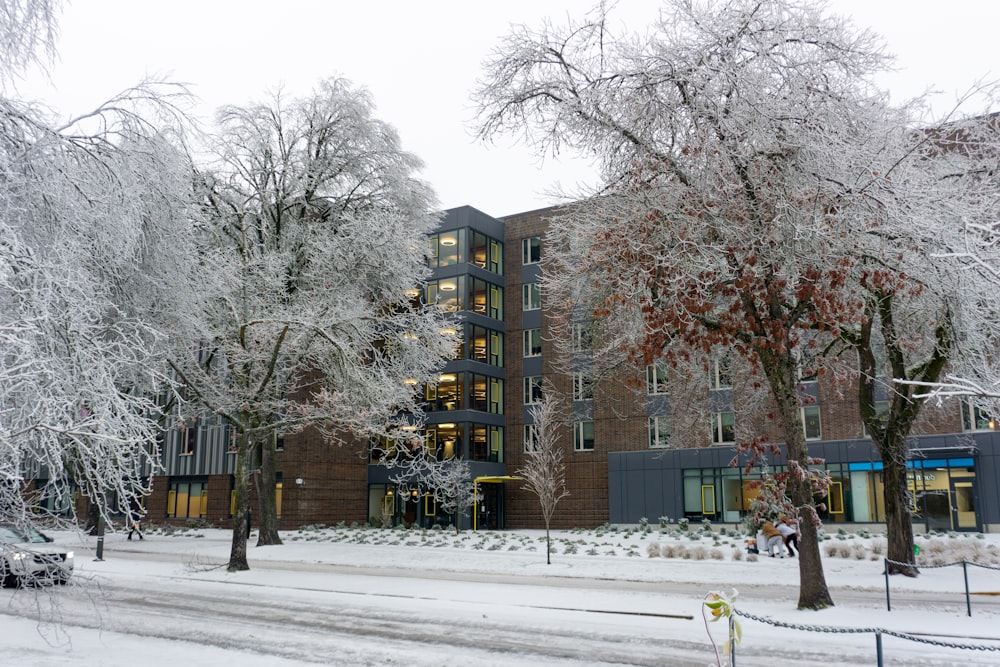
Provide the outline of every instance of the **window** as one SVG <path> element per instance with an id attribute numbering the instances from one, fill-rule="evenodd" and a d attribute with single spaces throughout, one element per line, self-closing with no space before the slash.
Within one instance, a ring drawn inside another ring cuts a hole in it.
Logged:
<path id="1" fill-rule="evenodd" d="M 647 384 L 647 394 L 651 395 L 664 394 L 669 394 L 667 380 L 667 367 L 662 361 L 658 363 L 646 366 Z"/>
<path id="2" fill-rule="evenodd" d="M 714 390 L 732 388 L 731 369 L 731 360 L 728 354 L 716 358 L 712 362 L 710 372 L 710 388 Z"/>
<path id="3" fill-rule="evenodd" d="M 167 516 L 175 518 L 196 518 L 205 516 L 207 508 L 207 480 L 201 479 L 192 480 L 188 479 L 174 479 L 169 482 L 167 502 Z"/>
<path id="4" fill-rule="evenodd" d="M 884 425 L 887 421 L 891 405 L 890 404 L 890 400 L 886 399 L 886 400 L 874 400 L 874 406 L 877 418 L 880 423 Z M 866 425 L 862 424 L 863 433 L 865 437 L 870 437 Z"/>
<path id="5" fill-rule="evenodd" d="M 713 444 L 722 444 L 735 442 L 734 426 L 735 416 L 733 412 L 717 412 L 712 415 Z"/>
<path id="6" fill-rule="evenodd" d="M 197 439 L 197 427 L 195 423 L 189 426 L 185 426 L 181 433 L 179 453 L 181 455 L 193 455 L 194 453 Z"/>
<path id="7" fill-rule="evenodd" d="M 594 450 L 594 421 L 581 421 L 574 424 L 574 449 L 577 451 L 590 451 Z"/>
<path id="8" fill-rule="evenodd" d="M 524 387 L 523 404 L 534 404 L 540 402 L 542 398 L 542 376 L 526 376 L 524 379 Z"/>
<path id="9" fill-rule="evenodd" d="M 822 435 L 820 417 L 820 407 L 817 405 L 805 406 L 800 408 L 806 440 L 818 440 L 822 439 Z"/>
<path id="10" fill-rule="evenodd" d="M 542 351 L 541 329 L 528 329 L 523 331 L 524 343 L 524 357 L 532 357 L 541 355 Z"/>
<path id="11" fill-rule="evenodd" d="M 540 309 L 541 305 L 540 286 L 535 282 L 531 283 L 526 283 L 522 285 L 523 293 L 523 301 L 522 306 L 524 311 L 536 310 Z"/>
<path id="12" fill-rule="evenodd" d="M 580 401 L 593 399 L 593 384 L 589 377 L 584 373 L 577 372 L 573 374 L 573 400 Z"/>
<path id="13" fill-rule="evenodd" d="M 668 416 L 662 415 L 660 416 L 651 416 L 648 423 L 649 433 L 649 444 L 650 448 L 663 448 L 669 446 L 670 432 L 670 422 Z"/>
<path id="14" fill-rule="evenodd" d="M 590 331 L 588 325 L 581 323 L 573 323 L 571 328 L 572 342 L 572 350 L 575 352 L 589 352 L 592 348 L 592 344 Z"/>
<path id="15" fill-rule="evenodd" d="M 490 378 L 489 387 L 489 412 L 495 414 L 503 414 L 503 380 Z"/>
<path id="16" fill-rule="evenodd" d="M 996 420 L 991 416 L 973 403 L 964 399 L 961 401 L 963 425 L 963 430 L 968 431 L 991 430 L 996 430 Z"/>
<path id="17" fill-rule="evenodd" d="M 538 450 L 538 432 L 536 424 L 525 424 L 523 428 L 524 452 L 533 452 Z"/>
<path id="18" fill-rule="evenodd" d="M 541 247 L 541 241 L 540 237 L 532 237 L 522 239 L 522 260 L 524 265 L 535 264 L 540 261 Z"/>

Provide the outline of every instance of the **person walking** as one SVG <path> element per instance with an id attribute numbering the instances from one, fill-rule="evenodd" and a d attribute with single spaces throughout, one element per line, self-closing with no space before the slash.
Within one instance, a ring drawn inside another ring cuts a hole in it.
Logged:
<path id="1" fill-rule="evenodd" d="M 143 514 L 140 509 L 133 509 L 130 514 L 131 524 L 131 528 L 127 537 L 127 540 L 132 541 L 133 534 L 137 533 L 140 540 L 145 540 L 141 529 L 142 518 L 143 520 Z"/>

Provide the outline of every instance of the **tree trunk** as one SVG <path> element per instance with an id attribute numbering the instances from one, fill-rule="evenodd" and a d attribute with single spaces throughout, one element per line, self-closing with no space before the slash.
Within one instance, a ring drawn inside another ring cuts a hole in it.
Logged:
<path id="1" fill-rule="evenodd" d="M 797 608 L 816 610 L 834 606 L 825 580 L 818 537 L 818 529 L 809 480 L 792 480 L 792 501 L 800 511 L 799 525 L 802 538 L 798 545 L 800 582 L 800 594 Z"/>
<path id="2" fill-rule="evenodd" d="M 786 444 L 786 455 L 789 462 L 789 477 L 786 488 L 800 516 L 799 523 L 802 539 L 799 545 L 800 594 L 797 608 L 816 610 L 834 606 L 825 580 L 818 537 L 818 518 L 815 510 L 812 485 L 808 475 L 796 475 L 791 463 L 795 461 L 802 472 L 808 471 L 810 467 L 810 457 L 808 451 L 795 388 L 795 362 L 790 356 L 785 358 L 768 357 L 772 364 L 764 366 L 781 418 Z"/>
<path id="3" fill-rule="evenodd" d="M 276 488 L 276 450 L 275 439 L 273 435 L 267 435 L 260 444 L 260 461 L 259 474 L 254 475 L 258 501 L 258 539 L 257 546 L 276 545 L 282 544 L 278 531 Z"/>
<path id="4" fill-rule="evenodd" d="M 250 478 L 254 456 L 252 440 L 244 433 L 239 433 L 238 441 L 237 467 L 235 473 L 234 487 L 235 497 L 235 514 L 233 520 L 233 532 L 230 559 L 227 569 L 231 572 L 249 570 L 247 559 L 247 541 L 249 529 L 250 493 Z"/>
<path id="5" fill-rule="evenodd" d="M 551 564 L 551 543 L 550 536 L 549 523 L 550 522 L 546 521 L 546 534 L 547 564 Z"/>
<path id="6" fill-rule="evenodd" d="M 915 565 L 914 540 L 910 505 L 907 501 L 909 494 L 905 464 L 901 457 L 892 455 L 889 451 L 882 451 L 885 502 L 888 552 L 888 573 L 915 577 L 920 573 Z"/>

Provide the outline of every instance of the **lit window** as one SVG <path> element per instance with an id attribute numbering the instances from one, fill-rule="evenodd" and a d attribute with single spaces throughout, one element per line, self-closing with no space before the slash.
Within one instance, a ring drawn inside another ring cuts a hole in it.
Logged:
<path id="1" fill-rule="evenodd" d="M 733 412 L 717 412 L 712 415 L 713 444 L 720 444 L 735 442 L 734 424 L 735 420 L 735 416 Z"/>
<path id="2" fill-rule="evenodd" d="M 540 286 L 535 282 L 531 283 L 526 283 L 522 285 L 523 293 L 523 311 L 537 310 L 540 309 L 541 305 Z"/>
<path id="3" fill-rule="evenodd" d="M 589 451 L 594 450 L 594 421 L 581 421 L 574 424 L 574 449 L 577 451 Z"/>
<path id="4" fill-rule="evenodd" d="M 667 381 L 667 366 L 662 362 L 646 366 L 647 384 L 647 393 L 652 395 L 669 393 Z"/>
<path id="5" fill-rule="evenodd" d="M 810 406 L 805 406 L 800 408 L 806 440 L 818 440 L 822 439 L 822 435 L 820 417 L 820 408 L 817 404 Z"/>
<path id="6" fill-rule="evenodd" d="M 542 398 L 542 376 L 526 376 L 524 379 L 524 387 L 523 404 L 534 404 L 540 402 Z"/>
<path id="7" fill-rule="evenodd" d="M 540 329 L 529 329 L 523 331 L 524 343 L 524 357 L 532 357 L 542 355 L 542 342 Z"/>
<path id="8" fill-rule="evenodd" d="M 649 429 L 649 444 L 650 448 L 663 448 L 669 446 L 670 432 L 670 422 L 668 416 L 662 415 L 660 416 L 651 416 L 648 423 Z"/>
<path id="9" fill-rule="evenodd" d="M 539 236 L 522 239 L 522 259 L 524 265 L 535 264 L 540 261 L 541 249 L 541 240 Z"/>
<path id="10" fill-rule="evenodd" d="M 995 419 L 973 403 L 967 400 L 962 400 L 961 403 L 963 423 L 963 430 L 968 431 L 996 430 L 997 426 Z"/>

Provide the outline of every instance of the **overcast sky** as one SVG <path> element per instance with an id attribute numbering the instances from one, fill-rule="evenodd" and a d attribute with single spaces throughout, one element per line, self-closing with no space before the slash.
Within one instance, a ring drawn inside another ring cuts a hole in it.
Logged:
<path id="1" fill-rule="evenodd" d="M 21 93 L 45 99 L 64 116 L 86 111 L 149 74 L 191 84 L 206 118 L 220 105 L 258 101 L 280 84 L 290 93 L 306 93 L 321 78 L 338 74 L 368 88 L 375 98 L 378 116 L 398 128 L 405 148 L 421 157 L 427 165 L 422 175 L 435 188 L 443 208 L 469 204 L 497 217 L 551 205 L 556 183 L 570 188 L 591 176 L 584 162 L 540 160 L 509 136 L 490 146 L 475 143 L 471 127 L 472 112 L 469 98 L 484 58 L 514 23 L 537 25 L 544 16 L 563 21 L 568 12 L 581 13 L 594 4 L 589 0 L 505 0 L 501 3 L 472 0 L 385 0 L 381 2 L 312 0 L 77 0 L 66 7 L 60 23 L 59 57 L 48 88 L 32 80 Z M 943 91 L 936 106 L 942 108 L 981 77 L 1000 77 L 995 33 L 1000 22 L 1000 3 L 989 0 L 831 0 L 831 9 L 883 34 L 901 69 L 883 82 L 899 98 L 918 95 L 931 85 Z M 656 15 L 660 0 L 620 0 L 618 12 L 637 28 L 645 27 Z"/>

